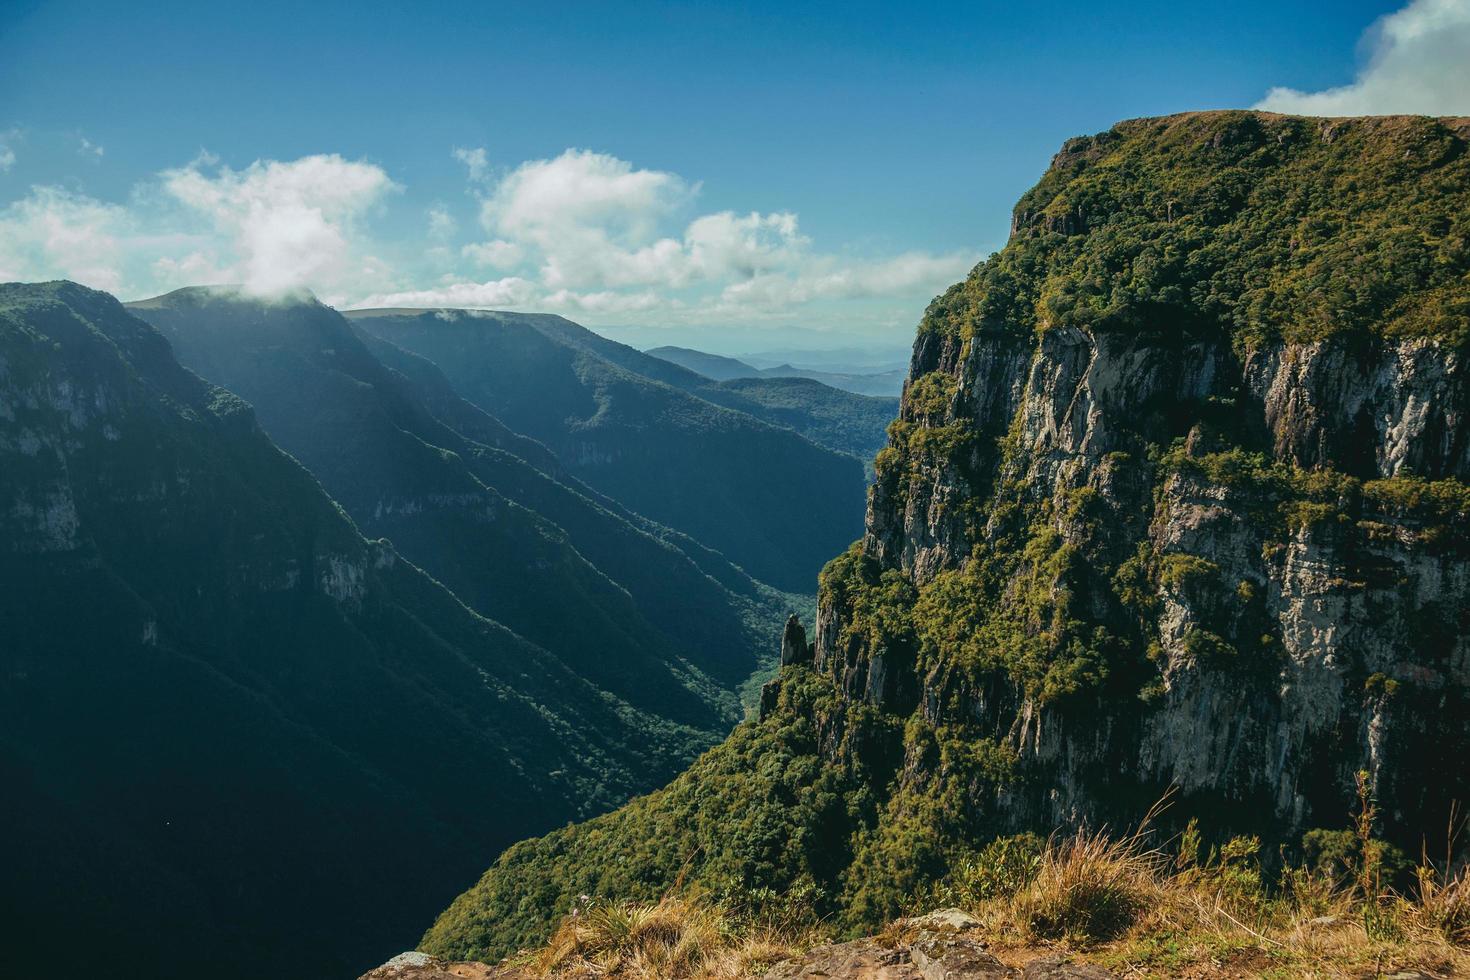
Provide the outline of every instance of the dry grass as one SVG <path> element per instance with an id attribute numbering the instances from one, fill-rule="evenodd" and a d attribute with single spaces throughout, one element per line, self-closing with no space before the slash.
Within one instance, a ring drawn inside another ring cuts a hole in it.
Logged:
<path id="1" fill-rule="evenodd" d="M 1094 831 L 1047 843 L 1032 882 L 1011 896 L 993 899 L 975 910 L 991 942 L 1024 958 L 1038 946 L 1064 946 L 1127 976 L 1150 977 L 1369 977 L 1417 968 L 1436 976 L 1470 976 L 1470 870 L 1451 873 L 1423 862 L 1413 894 L 1401 895 L 1377 884 L 1365 890 L 1366 873 L 1355 882 L 1339 883 L 1301 869 L 1287 869 L 1276 888 L 1263 885 L 1254 840 L 1232 841 L 1203 861 L 1150 846 L 1145 831 L 1118 840 Z"/>
<path id="2" fill-rule="evenodd" d="M 1422 864 L 1417 870 L 1417 887 L 1414 902 L 1406 903 L 1408 916 L 1420 931 L 1437 933 L 1450 943 L 1462 946 L 1470 946 L 1470 868 L 1461 867 L 1457 873 L 1446 873 L 1432 866 Z"/>
<path id="3" fill-rule="evenodd" d="M 643 980 L 728 980 L 762 975 L 770 966 L 811 944 L 810 937 L 764 928 L 736 929 L 719 907 L 669 895 L 657 903 L 593 903 L 567 917 L 544 948 L 530 956 L 524 965 L 536 974 L 549 977 L 599 976 L 639 978 Z"/>
<path id="4" fill-rule="evenodd" d="M 1103 834 L 1084 832 L 1069 839 L 1048 841 L 1034 879 L 1002 906 L 1006 917 L 1022 938 L 1044 941 L 1074 939 L 1083 941 L 1111 939 L 1131 929 L 1145 910 L 1158 902 L 1161 893 L 1159 871 L 1168 861 L 1161 853 L 1144 847 L 1139 836 L 1114 841 Z"/>
<path id="5" fill-rule="evenodd" d="M 1385 886 L 1372 856 L 1346 876 L 1287 867 L 1278 879 L 1264 881 L 1257 840 L 1238 838 L 1204 853 L 1193 826 L 1177 839 L 1156 847 L 1146 825 L 1125 838 L 1094 831 L 1033 843 L 1022 862 L 1001 847 L 987 861 L 1008 863 L 1005 869 L 969 868 L 986 879 L 1008 882 L 1006 888 L 971 890 L 967 909 L 982 922 L 983 938 L 1002 958 L 1018 964 L 1061 947 L 1128 977 L 1375 977 L 1419 969 L 1433 976 L 1470 976 L 1470 868 L 1455 862 L 1452 834 L 1442 861 L 1421 860 L 1415 886 L 1400 894 Z M 587 904 L 565 919 L 548 945 L 520 962 L 521 969 L 543 977 L 617 977 L 641 980 L 736 980 L 763 975 L 775 962 L 806 950 L 822 937 L 816 932 L 781 931 L 692 898 L 669 896 L 656 903 Z M 897 945 L 910 940 L 898 922 L 881 935 Z M 1365 829 L 1360 854 L 1376 855 Z M 1365 795 L 1363 828 L 1371 823 L 1372 807 Z"/>

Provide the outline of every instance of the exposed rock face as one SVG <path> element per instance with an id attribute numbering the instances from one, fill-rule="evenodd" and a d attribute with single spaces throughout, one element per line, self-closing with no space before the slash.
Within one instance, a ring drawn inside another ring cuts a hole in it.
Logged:
<path id="1" fill-rule="evenodd" d="M 776 965 L 766 975 L 765 980 L 798 980 L 828 978 L 835 980 L 1109 980 L 1116 975 L 1096 965 L 1073 962 L 1069 956 L 1053 955 L 1033 959 L 1019 967 L 1004 963 L 991 952 L 978 931 L 980 923 L 957 909 L 948 909 L 896 923 L 893 934 L 881 941 L 872 937 L 821 947 Z"/>
<path id="2" fill-rule="evenodd" d="M 493 977 L 503 980 L 519 980 L 526 974 L 513 970 L 499 970 L 482 963 L 462 961 L 448 961 L 416 951 L 409 951 L 398 955 L 362 976 L 359 980 L 489 980 Z"/>
<path id="3" fill-rule="evenodd" d="M 963 570 L 1003 529 L 1002 507 L 1024 507 L 1086 558 L 1093 584 L 1140 552 L 1154 569 L 1140 641 L 1152 645 L 1160 683 L 1152 702 L 1043 704 L 1005 679 L 992 679 L 988 690 L 960 690 L 948 664 L 895 677 L 912 655 L 871 647 L 848 631 L 844 612 L 824 602 L 817 618 L 816 659 L 848 696 L 907 711 L 911 699 L 933 723 L 981 720 L 1031 765 L 1049 773 L 1045 793 L 1009 801 L 1016 821 L 1068 822 L 1102 813 L 1098 804 L 1122 783 L 1208 795 L 1244 809 L 1257 806 L 1288 831 L 1341 820 L 1357 770 L 1368 769 L 1394 817 L 1419 816 L 1448 801 L 1449 744 L 1465 750 L 1470 654 L 1463 621 L 1470 604 L 1470 566 L 1462 517 L 1405 502 L 1416 484 L 1389 481 L 1411 475 L 1430 481 L 1470 477 L 1465 374 L 1460 352 L 1429 341 L 1280 344 L 1237 358 L 1226 341 L 1177 346 L 1059 327 L 1039 338 L 920 338 L 911 377 L 944 376 L 953 394 L 939 417 L 927 417 L 906 399 L 903 419 L 921 427 L 959 426 L 972 435 L 969 452 L 881 473 L 870 500 L 865 552 L 922 588 L 943 572 Z M 1273 465 L 1330 475 L 1335 489 L 1301 506 L 1324 508 L 1283 521 L 1275 511 L 1291 492 L 1266 490 L 1220 470 L 1221 451 L 1234 447 L 1206 419 L 1221 404 Z M 1112 597 L 1092 594 L 1086 618 L 1103 624 L 1116 614 Z M 1148 459 L 1182 436 L 1186 450 L 1172 467 Z M 1205 632 L 1228 647 L 1210 654 L 1198 640 Z M 1086 493 L 1091 519 L 1075 516 L 1078 493 Z M 1005 454 L 994 443 L 1008 432 L 1015 443 Z"/>
<path id="4" fill-rule="evenodd" d="M 1171 790 L 1175 803 L 1155 826 L 1198 817 L 1208 839 L 1257 833 L 1265 856 L 1299 845 L 1304 830 L 1346 828 L 1363 771 L 1380 808 L 1374 832 L 1418 854 L 1422 837 L 1441 833 L 1453 801 L 1470 799 L 1470 458 L 1465 361 L 1470 335 L 1470 119 L 1374 118 L 1330 121 L 1230 111 L 1131 121 L 1068 144 L 1017 207 L 1010 243 L 931 303 L 920 324 L 899 417 L 876 461 L 863 538 L 822 571 L 811 668 L 792 661 L 763 693 L 761 724 L 739 731 L 666 790 L 601 822 L 551 837 L 491 871 L 431 935 L 440 949 L 499 948 L 474 924 L 520 916 L 544 866 L 567 871 L 559 901 L 607 878 L 609 840 L 638 851 L 655 827 L 665 848 L 617 871 L 623 891 L 685 878 L 686 854 L 700 853 L 690 878 L 814 889 L 817 910 L 844 925 L 877 928 L 998 839 L 1019 832 L 1132 827 Z M 697 823 L 716 808 L 733 816 Z"/>
<path id="5" fill-rule="evenodd" d="M 817 616 L 816 663 L 848 698 L 991 738 L 1014 751 L 1026 780 L 979 805 L 1017 828 L 1136 817 L 1140 804 L 1174 786 L 1234 826 L 1267 826 L 1281 839 L 1312 826 L 1339 826 L 1351 805 L 1356 771 L 1370 772 L 1388 827 L 1411 845 L 1470 790 L 1460 759 L 1470 750 L 1470 525 L 1464 481 L 1470 478 L 1470 407 L 1463 335 L 1397 336 L 1369 326 L 1302 338 L 1149 320 L 1147 307 L 1124 330 L 1044 315 L 1028 330 L 983 315 L 1000 279 L 981 268 L 963 288 L 981 313 L 949 314 L 958 300 L 940 298 L 920 332 L 893 444 L 879 459 L 860 556 L 872 566 L 862 600 L 826 588 Z M 1022 204 L 1015 231 L 1037 277 L 1069 247 L 1054 237 L 1089 235 L 1089 219 L 1052 205 L 1042 225 Z M 912 631 L 884 631 L 872 610 L 877 581 L 893 572 L 921 598 L 898 603 Z M 1081 142 L 1061 154 L 1033 198 L 1080 167 Z M 957 613 L 956 593 L 973 599 L 977 608 Z M 1384 133 L 1362 123 L 1369 146 Z"/>
<path id="6" fill-rule="evenodd" d="M 805 630 L 795 614 L 791 614 L 786 622 L 783 633 L 780 660 L 781 666 L 810 663 L 814 654 L 814 648 L 807 642 Z"/>

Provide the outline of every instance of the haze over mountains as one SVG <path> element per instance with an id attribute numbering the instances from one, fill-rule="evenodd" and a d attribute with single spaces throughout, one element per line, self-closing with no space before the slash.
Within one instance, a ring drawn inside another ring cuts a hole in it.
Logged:
<path id="1" fill-rule="evenodd" d="M 164 333 L 184 365 L 251 401 L 268 435 L 309 468 L 366 533 L 383 536 L 477 611 L 540 644 L 605 688 L 634 703 L 653 704 L 698 727 L 717 731 L 739 716 L 729 689 L 757 669 L 754 653 L 766 638 L 751 630 L 756 620 L 766 629 L 780 598 L 725 563 L 712 577 L 673 543 L 678 538 L 646 524 L 562 473 L 540 444 L 513 434 L 497 420 L 454 395 L 430 363 L 419 361 L 417 382 L 390 367 L 388 358 L 407 364 L 413 356 L 370 340 L 386 358 L 380 361 L 340 314 L 309 299 L 266 303 L 216 291 L 190 289 L 128 306 Z M 422 396 L 437 381 L 437 402 Z"/>
<path id="2" fill-rule="evenodd" d="M 0 486 L 14 503 L 0 515 L 3 566 L 0 766 L 26 807 L 5 809 L 7 867 L 0 912 L 37 943 L 0 961 L 28 976 L 75 930 L 158 976 L 350 976 L 399 947 L 504 845 L 660 785 L 743 716 L 741 693 L 770 664 L 782 619 L 811 603 L 770 583 L 809 591 L 822 554 L 860 523 L 864 484 L 859 452 L 881 432 L 883 403 L 805 382 L 799 399 L 783 395 L 784 380 L 744 393 L 606 341 L 556 318 L 491 318 L 506 331 L 473 353 L 489 378 L 451 360 L 448 369 L 384 337 L 398 337 L 442 356 L 433 327 L 452 335 L 465 314 L 347 318 L 304 294 L 263 301 L 229 289 L 191 288 L 123 306 L 108 295 L 68 283 L 0 286 Z M 187 963 L 158 957 L 181 934 L 205 951 Z M 516 428 L 461 395 L 463 390 L 505 410 Z M 649 519 L 634 503 L 668 514 L 682 529 Z M 566 413 L 584 398 L 598 407 L 578 421 Z"/>
<path id="3" fill-rule="evenodd" d="M 808 367 L 798 367 L 784 360 L 765 367 L 757 367 L 748 360 L 705 352 L 688 348 L 667 345 L 647 349 L 646 353 L 679 365 L 718 381 L 760 378 L 806 378 L 853 393 L 878 397 L 896 397 L 900 394 L 907 371 L 903 362 L 876 370 L 863 366 L 843 366 L 842 370 L 825 370 Z"/>
<path id="4" fill-rule="evenodd" d="M 675 697 L 668 713 L 694 719 L 702 728 L 633 706 L 638 685 L 622 700 L 583 675 L 596 672 L 590 654 L 573 665 L 474 611 L 382 540 L 368 541 L 307 470 L 270 443 L 246 402 L 179 367 L 163 337 L 105 294 L 63 283 L 0 286 L 0 437 L 4 589 L 0 591 L 0 626 L 4 635 L 0 760 L 14 805 L 3 808 L 6 867 L 0 909 L 31 944 L 4 951 L 9 975 L 31 976 L 78 932 L 156 976 L 342 975 L 359 967 L 463 879 L 472 856 L 658 783 L 709 741 L 719 712 Z M 160 956 L 182 936 L 193 937 L 194 965 Z"/>

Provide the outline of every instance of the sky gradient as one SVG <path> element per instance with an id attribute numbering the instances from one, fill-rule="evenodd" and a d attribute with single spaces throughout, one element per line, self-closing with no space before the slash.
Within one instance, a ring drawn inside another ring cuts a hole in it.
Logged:
<path id="1" fill-rule="evenodd" d="M 1470 0 L 1415 0 L 1411 3 L 1049 4 L 590 4 L 14 3 L 0 8 L 0 280 L 68 277 L 133 298 L 198 282 L 240 282 L 261 293 L 304 285 L 336 305 L 457 305 L 560 312 L 593 326 L 632 325 L 645 337 L 738 352 L 814 336 L 838 343 L 905 343 L 930 297 L 1004 242 L 1011 207 L 1064 139 L 1140 115 L 1258 105 L 1285 111 L 1470 113 Z"/>

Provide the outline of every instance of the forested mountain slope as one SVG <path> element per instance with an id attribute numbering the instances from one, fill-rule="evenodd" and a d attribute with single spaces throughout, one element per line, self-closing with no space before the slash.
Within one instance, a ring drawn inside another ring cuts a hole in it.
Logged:
<path id="1" fill-rule="evenodd" d="M 549 336 L 649 379 L 659 381 L 713 403 L 742 412 L 769 423 L 794 430 L 820 446 L 854 456 L 867 465 L 885 440 L 886 426 L 897 416 L 898 398 L 856 394 L 801 375 L 786 375 L 781 368 L 756 372 L 750 377 L 713 377 L 684 362 L 637 349 L 609 339 L 562 318 L 547 318 L 541 327 Z"/>
<path id="2" fill-rule="evenodd" d="M 752 673 L 789 603 L 728 568 L 721 573 L 729 588 L 707 575 L 686 554 L 594 500 L 557 468 L 546 449 L 454 395 L 430 364 L 369 340 L 410 374 L 386 367 L 338 313 L 308 298 L 267 302 L 220 291 L 190 289 L 129 306 L 164 332 L 185 364 L 251 402 L 268 434 L 310 469 L 367 534 L 386 536 L 403 555 L 439 579 L 472 608 L 538 643 L 592 680 L 630 702 L 721 734 L 738 716 L 732 689 Z M 516 454 L 537 459 L 556 479 Z"/>
<path id="3" fill-rule="evenodd" d="M 823 571 L 814 643 L 789 630 L 781 678 L 766 689 L 762 713 L 664 789 L 608 815 L 514 847 L 429 930 L 424 949 L 483 958 L 543 937 L 574 895 L 648 899 L 679 883 L 743 909 L 777 906 L 790 893 L 809 914 L 855 930 L 880 925 L 929 888 L 955 879 L 988 842 L 1017 832 L 1132 825 L 1172 789 L 1161 830 L 1196 819 L 1205 843 L 1252 834 L 1266 862 L 1301 853 L 1304 832 L 1339 832 L 1356 806 L 1359 773 L 1378 806 L 1366 831 L 1415 854 L 1441 840 L 1455 801 L 1470 798 L 1464 759 L 1470 752 L 1470 348 L 1470 120 L 1398 117 L 1319 119 L 1218 111 L 1132 121 L 1068 143 L 1016 209 L 1010 243 L 932 303 L 920 324 L 900 418 L 878 460 L 864 537 Z"/>
<path id="4" fill-rule="evenodd" d="M 0 285 L 0 631 L 0 760 L 10 804 L 0 808 L 0 911 L 14 940 L 0 953 L 0 974 L 32 977 L 54 971 L 58 952 L 107 958 L 107 972 L 116 976 L 349 977 L 411 940 L 413 927 L 508 842 L 602 809 L 668 778 L 709 736 L 618 700 L 552 654 L 473 611 L 383 541 L 368 541 L 311 475 L 264 436 L 246 403 L 178 366 L 164 337 L 108 296 L 70 283 Z"/>

